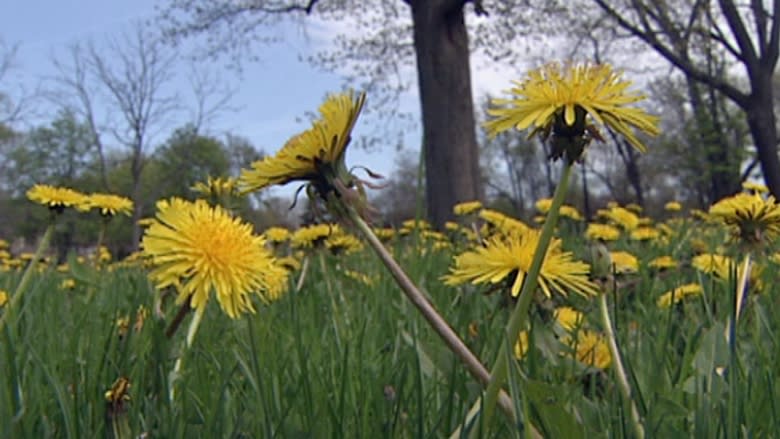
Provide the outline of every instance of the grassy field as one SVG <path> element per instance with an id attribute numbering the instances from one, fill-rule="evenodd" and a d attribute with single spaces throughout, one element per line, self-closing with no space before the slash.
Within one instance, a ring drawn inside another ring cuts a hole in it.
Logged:
<path id="1" fill-rule="evenodd" d="M 465 423 L 467 411 L 479 400 L 481 389 L 408 302 L 368 247 L 348 254 L 334 255 L 323 249 L 307 251 L 305 268 L 291 272 L 289 291 L 282 298 L 236 320 L 227 318 L 212 299 L 190 350 L 182 351 L 190 314 L 171 339 L 164 333 L 179 309 L 172 297 L 156 291 L 141 263 L 115 262 L 98 266 L 71 258 L 65 266 L 46 265 L 34 276 L 27 292 L 0 334 L 0 437 L 144 437 L 163 438 L 186 437 L 448 437 Z M 645 240 L 631 239 L 627 232 L 606 244 L 610 251 L 626 251 L 638 258 L 636 268 L 595 279 L 606 296 L 634 398 L 648 437 L 770 437 L 780 430 L 779 389 L 780 366 L 777 265 L 769 255 L 756 255 L 747 297 L 733 337 L 726 336 L 734 311 L 735 275 L 743 254 L 727 244 L 726 230 L 691 218 L 655 223 L 660 236 Z M 516 427 L 499 414 L 491 426 L 473 425 L 488 437 L 521 437 L 530 431 L 522 427 L 529 421 L 545 437 L 633 437 L 627 406 L 617 387 L 613 362 L 601 368 L 569 343 L 554 310 L 567 305 L 585 314 L 576 331 L 604 332 L 595 301 L 575 294 L 547 298 L 538 293 L 530 311 L 529 350 L 512 365 L 508 387 L 522 422 Z M 465 244 L 414 233 L 388 243 L 399 262 L 476 355 L 489 367 L 494 360 L 510 310 L 507 285 L 449 287 L 441 279 Z M 593 243 L 584 238 L 585 223 L 565 218 L 558 231 L 566 249 L 588 261 Z M 692 266 L 693 256 L 710 253 L 731 256 L 735 262 L 719 274 Z M 656 303 L 664 293 L 689 282 L 701 286 L 701 291 L 665 308 Z M 12 294 L 24 270 L 6 262 L 0 288 Z M 129 380 L 128 398 L 111 405 L 105 395 L 120 376 Z M 662 270 L 648 265 L 657 256 L 673 256 L 679 267 Z M 179 355 L 184 363 L 171 400 L 171 372 Z M 306 271 L 299 291 L 294 286 Z"/>

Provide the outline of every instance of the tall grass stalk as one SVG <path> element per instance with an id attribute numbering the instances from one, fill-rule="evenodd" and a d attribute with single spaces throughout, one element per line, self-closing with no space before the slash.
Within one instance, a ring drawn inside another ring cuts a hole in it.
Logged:
<path id="1" fill-rule="evenodd" d="M 392 275 L 408 299 L 414 304 L 431 326 L 443 340 L 451 350 L 461 361 L 474 378 L 483 385 L 487 385 L 490 381 L 490 374 L 480 360 L 476 357 L 412 281 L 357 212 L 348 205 L 347 210 L 351 219 L 377 255 Z M 502 392 L 499 396 L 497 393 L 498 404 L 504 412 L 514 423 L 516 418 L 512 401 L 506 393 Z"/>
<path id="2" fill-rule="evenodd" d="M 607 336 L 609 348 L 618 382 L 618 386 L 624 399 L 629 405 L 632 424 L 636 438 L 641 439 L 645 438 L 645 431 L 641 421 L 637 407 L 632 397 L 632 392 L 623 363 L 610 317 L 608 307 L 606 301 L 606 293 L 601 293 L 598 298 L 599 309 L 605 331 Z"/>

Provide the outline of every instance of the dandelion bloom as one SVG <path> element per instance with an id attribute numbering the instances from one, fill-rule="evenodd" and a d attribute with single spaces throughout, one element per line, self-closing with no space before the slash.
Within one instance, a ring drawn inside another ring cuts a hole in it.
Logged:
<path id="1" fill-rule="evenodd" d="M 630 235 L 631 239 L 636 240 L 642 241 L 647 240 L 653 240 L 659 238 L 662 233 L 656 229 L 652 227 L 647 226 L 643 226 L 633 230 L 632 230 Z"/>
<path id="2" fill-rule="evenodd" d="M 202 312 L 213 290 L 222 309 L 230 318 L 237 318 L 241 312 L 255 312 L 249 295 L 254 293 L 264 300 L 272 300 L 280 296 L 285 284 L 286 272 L 278 266 L 270 253 L 265 247 L 265 240 L 260 236 L 253 235 L 251 225 L 242 222 L 220 207 L 211 207 L 203 200 L 191 202 L 176 198 L 158 202 L 156 221 L 145 231 L 142 243 L 143 250 L 154 268 L 149 276 L 158 287 L 175 286 L 179 289 L 178 303 L 183 302 L 189 298 L 191 307 Z"/>
<path id="3" fill-rule="evenodd" d="M 609 348 L 602 335 L 592 331 L 586 330 L 582 330 L 577 333 L 576 339 L 569 341 L 570 346 L 576 349 L 576 357 L 580 362 L 599 369 L 605 369 L 610 366 L 612 358 Z"/>
<path id="4" fill-rule="evenodd" d="M 681 211 L 682 207 L 682 205 L 678 202 L 674 201 L 670 201 L 665 204 L 664 207 L 665 210 L 671 212 L 676 212 Z"/>
<path id="5" fill-rule="evenodd" d="M 353 128 L 365 101 L 365 94 L 361 93 L 355 96 L 350 92 L 329 96 L 319 109 L 321 118 L 314 121 L 311 128 L 294 136 L 273 156 L 266 157 L 253 163 L 250 170 L 243 170 L 239 179 L 239 189 L 244 193 L 258 190 L 271 185 L 279 185 L 298 180 L 313 182 L 315 186 L 325 184 L 326 178 L 335 176 L 340 171 L 339 167 L 344 166 L 343 157 Z"/>
<path id="6" fill-rule="evenodd" d="M 585 233 L 586 238 L 591 240 L 614 241 L 620 238 L 621 232 L 619 229 L 613 226 L 609 225 L 594 223 L 589 223 Z"/>
<path id="7" fill-rule="evenodd" d="M 4 306 L 7 303 L 8 299 L 8 293 L 5 291 L 0 289 L 0 307 Z"/>
<path id="8" fill-rule="evenodd" d="M 219 198 L 227 196 L 234 195 L 237 191 L 237 183 L 236 179 L 229 177 L 224 178 L 220 177 L 214 178 L 208 175 L 206 182 L 196 182 L 190 189 L 195 192 L 207 197 L 215 197 Z"/>
<path id="9" fill-rule="evenodd" d="M 658 135 L 657 117 L 647 114 L 643 109 L 629 106 L 645 98 L 642 94 L 626 90 L 632 83 L 621 79 L 621 74 L 613 71 L 608 64 L 597 65 L 586 63 L 562 65 L 553 63 L 529 72 L 524 80 L 515 82 L 516 86 L 510 91 L 514 99 L 494 99 L 492 103 L 500 107 L 487 110 L 495 119 L 488 121 L 485 126 L 490 136 L 514 128 L 518 130 L 532 129 L 531 135 L 548 132 L 556 125 L 555 130 L 584 132 L 586 114 L 598 124 L 608 126 L 626 138 L 633 147 L 642 152 L 647 149 L 635 135 L 634 129 L 653 135 Z"/>
<path id="10" fill-rule="evenodd" d="M 617 206 L 605 210 L 603 209 L 598 211 L 598 215 L 607 219 L 613 223 L 621 227 L 625 230 L 630 231 L 635 229 L 640 225 L 641 219 L 633 212 L 626 208 Z"/>
<path id="11" fill-rule="evenodd" d="M 317 224 L 302 227 L 296 230 L 293 234 L 291 240 L 293 247 L 300 248 L 309 248 L 316 247 L 324 243 L 327 238 L 332 235 L 342 234 L 341 228 L 336 224 Z"/>
<path id="12" fill-rule="evenodd" d="M 102 216 L 112 217 L 119 213 L 129 216 L 131 213 L 133 208 L 133 204 L 131 200 L 125 197 L 111 194 L 99 193 L 94 193 L 85 197 L 78 209 L 86 211 L 93 209 L 98 209 Z"/>
<path id="13" fill-rule="evenodd" d="M 681 301 L 686 297 L 693 295 L 698 295 L 702 293 L 702 286 L 698 283 L 689 283 L 675 288 L 665 293 L 657 299 L 657 305 L 662 308 L 667 308 L 671 306 L 672 302 L 677 303 Z"/>
<path id="14" fill-rule="evenodd" d="M 457 216 L 462 216 L 470 214 L 476 212 L 482 208 L 482 203 L 479 201 L 467 201 L 469 202 L 464 202 L 456 204 L 453 208 L 453 213 Z"/>
<path id="15" fill-rule="evenodd" d="M 87 196 L 70 188 L 52 186 L 43 184 L 36 184 L 30 189 L 26 193 L 28 199 L 32 201 L 46 206 L 53 210 L 61 211 L 66 207 L 75 207 L 81 205 Z"/>
<path id="16" fill-rule="evenodd" d="M 614 252 L 610 252 L 610 256 L 612 265 L 616 273 L 623 273 L 636 272 L 639 266 L 637 258 L 633 255 L 627 252 L 623 251 L 618 251 Z"/>
<path id="17" fill-rule="evenodd" d="M 523 281 L 530 268 L 534 253 L 538 244 L 540 234 L 538 230 L 529 229 L 527 232 L 493 236 L 487 240 L 484 246 L 480 246 L 456 256 L 449 274 L 442 277 L 446 285 L 456 285 L 464 283 L 480 284 L 488 282 L 494 284 L 502 281 L 509 276 L 515 276 L 510 291 L 513 297 L 518 295 Z M 539 274 L 539 285 L 546 296 L 550 297 L 553 291 L 563 295 L 570 291 L 586 296 L 597 295 L 597 288 L 588 278 L 590 268 L 588 264 L 574 260 L 571 252 L 561 251 L 561 240 L 553 239 L 548 249 Z"/>
<path id="18" fill-rule="evenodd" d="M 554 315 L 557 321 L 565 330 L 570 331 L 575 329 L 582 324 L 584 317 L 582 313 L 568 306 L 556 308 Z"/>
<path id="19" fill-rule="evenodd" d="M 291 236 L 291 232 L 287 229 L 282 227 L 275 226 L 267 228 L 263 233 L 263 236 L 269 241 L 273 243 L 281 243 L 289 240 Z"/>
<path id="20" fill-rule="evenodd" d="M 504 233 L 522 233 L 530 229 L 530 227 L 521 221 L 494 210 L 488 209 L 484 209 L 479 212 L 479 218 L 483 220 L 498 230 Z"/>
<path id="21" fill-rule="evenodd" d="M 527 331 L 522 331 L 518 334 L 518 338 L 515 344 L 514 349 L 514 354 L 517 359 L 522 359 L 526 354 L 528 350 L 529 346 L 529 339 L 528 335 L 529 335 Z"/>
<path id="22" fill-rule="evenodd" d="M 734 235 L 744 242 L 749 243 L 766 243 L 776 240 L 780 235 L 780 207 L 773 196 L 764 197 L 759 194 L 740 193 L 733 196 L 720 200 L 709 209 L 709 216 L 726 224 L 732 231 Z"/>
<path id="23" fill-rule="evenodd" d="M 678 264 L 671 256 L 665 255 L 666 256 L 661 256 L 654 259 L 649 262 L 648 266 L 652 268 L 663 269 L 676 268 Z"/>
<path id="24" fill-rule="evenodd" d="M 750 181 L 746 181 L 742 183 L 743 190 L 753 193 L 763 194 L 769 192 L 768 187 L 762 184 Z"/>

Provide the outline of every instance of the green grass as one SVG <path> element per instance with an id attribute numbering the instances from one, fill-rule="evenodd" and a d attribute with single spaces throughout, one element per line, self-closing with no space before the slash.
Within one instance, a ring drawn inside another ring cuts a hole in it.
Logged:
<path id="1" fill-rule="evenodd" d="M 159 297 L 141 268 L 118 268 L 110 272 L 72 264 L 70 274 L 49 269 L 35 276 L 28 292 L 0 337 L 0 437 L 84 438 L 113 436 L 105 394 L 117 377 L 126 376 L 132 383 L 123 415 L 134 437 L 280 437 L 447 437 L 461 425 L 482 391 L 411 306 L 369 251 L 347 256 L 313 256 L 303 289 L 240 319 L 230 321 L 212 300 L 191 349 L 185 352 L 175 400 L 169 401 L 169 377 L 192 315 L 187 317 L 172 340 L 164 332 L 178 309 L 170 297 L 162 301 L 162 319 L 153 310 L 138 333 L 132 328 L 121 338 L 115 322 L 119 316 L 133 315 L 141 304 L 152 311 Z M 648 437 L 768 437 L 780 428 L 778 397 L 780 321 L 774 264 L 764 269 L 762 293 L 750 295 L 737 329 L 736 343 L 729 345 L 723 335 L 732 309 L 732 286 L 686 267 L 659 276 L 646 268 L 646 261 L 664 253 L 684 259 L 692 254 L 688 241 L 679 237 L 666 244 L 620 241 L 611 247 L 632 251 L 644 263 L 638 272 L 606 285 L 620 346 Z M 546 437 L 631 437 L 633 429 L 611 369 L 597 370 L 576 362 L 561 342 L 551 314 L 552 305 L 568 304 L 586 312 L 589 327 L 599 329 L 596 304 L 575 296 L 537 302 L 531 309 L 531 349 L 523 359 L 513 364 L 508 385 L 523 423 L 529 420 Z M 506 298 L 479 287 L 448 288 L 439 281 L 451 261 L 451 251 L 416 251 L 407 243 L 394 248 L 402 265 L 471 348 L 487 364 L 494 358 L 508 314 Z M 656 306 L 656 298 L 675 285 L 700 281 L 705 293 L 666 310 Z M 525 433 L 498 416 L 494 425 L 484 427 L 488 437 L 520 437 Z M 576 227 L 565 226 L 567 247 L 584 258 L 588 251 Z M 19 272 L 0 273 L 0 287 L 12 292 L 20 276 Z M 344 275 L 346 269 L 371 275 L 375 283 L 369 287 Z M 66 277 L 77 278 L 76 289 L 62 290 L 59 283 Z"/>

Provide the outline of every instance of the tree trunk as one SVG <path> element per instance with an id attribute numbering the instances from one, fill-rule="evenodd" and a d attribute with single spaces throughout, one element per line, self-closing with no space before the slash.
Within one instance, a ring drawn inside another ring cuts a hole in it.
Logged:
<path id="1" fill-rule="evenodd" d="M 747 114 L 748 124 L 757 152 L 766 186 L 775 197 L 780 197 L 780 162 L 778 158 L 778 137 L 773 103 L 772 72 L 762 72 L 761 78 L 752 78 L 751 83 L 753 88 L 748 105 L 744 108 Z"/>
<path id="2" fill-rule="evenodd" d="M 470 76 L 468 36 L 464 20 L 463 1 L 443 0 L 410 0 L 414 30 L 414 39 L 423 122 L 426 175 L 426 202 L 429 220 L 438 228 L 453 217 L 452 206 L 460 202 L 481 199 L 482 196 Z"/>

